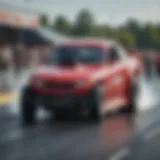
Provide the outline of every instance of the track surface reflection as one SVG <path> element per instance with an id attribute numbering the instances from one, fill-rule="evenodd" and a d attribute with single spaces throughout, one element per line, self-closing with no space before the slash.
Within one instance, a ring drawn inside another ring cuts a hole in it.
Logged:
<path id="1" fill-rule="evenodd" d="M 21 126 L 19 119 L 19 107 L 17 102 L 8 107 L 1 107 L 0 112 L 0 160 L 7 160 L 11 159 L 16 160 L 37 160 L 35 159 L 42 160 L 52 158 L 59 160 L 84 160 L 93 159 L 91 160 L 104 159 L 109 158 L 109 156 L 124 146 L 131 143 L 136 136 L 141 134 L 147 127 L 151 126 L 156 121 L 160 120 L 159 113 L 160 115 L 160 109 L 157 107 L 159 104 L 157 96 L 158 91 L 157 87 L 158 83 L 159 83 L 157 79 L 153 79 L 152 82 L 142 81 L 141 85 L 143 90 L 141 90 L 141 96 L 139 96 L 139 112 L 135 115 L 129 115 L 122 113 L 113 113 L 109 115 L 100 123 L 96 123 L 68 120 L 56 122 L 52 120 L 49 116 L 43 116 L 46 114 L 41 114 L 43 115 L 35 126 L 27 127 Z M 147 102 L 145 101 L 143 96 L 147 96 Z M 149 84 L 153 84 L 154 81 L 154 86 Z M 148 103 L 145 105 L 143 104 Z"/>

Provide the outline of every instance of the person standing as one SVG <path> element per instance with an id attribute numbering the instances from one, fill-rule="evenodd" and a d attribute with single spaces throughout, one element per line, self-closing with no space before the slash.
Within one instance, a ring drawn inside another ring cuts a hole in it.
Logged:
<path id="1" fill-rule="evenodd" d="M 147 78 L 151 78 L 152 76 L 152 70 L 153 72 L 152 63 L 152 59 L 151 52 L 145 52 L 147 53 L 143 53 L 145 54 L 144 57 L 144 62 L 145 74 Z"/>
<path id="2" fill-rule="evenodd" d="M 1 45 L 0 54 L 0 73 L 1 85 L 0 90 L 3 91 L 9 91 L 13 89 L 14 83 L 14 66 L 13 61 L 12 50 L 10 46 L 8 45 L 3 45 L 2 47 Z"/>

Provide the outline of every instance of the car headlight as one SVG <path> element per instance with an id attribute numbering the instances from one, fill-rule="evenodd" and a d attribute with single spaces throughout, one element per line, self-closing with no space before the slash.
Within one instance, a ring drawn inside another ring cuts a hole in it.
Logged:
<path id="1" fill-rule="evenodd" d="M 76 87 L 83 87 L 86 83 L 86 81 L 78 81 L 75 86 Z"/>
<path id="2" fill-rule="evenodd" d="M 44 84 L 42 80 L 37 80 L 35 84 L 37 87 L 42 87 Z"/>
<path id="3" fill-rule="evenodd" d="M 90 86 L 92 84 L 91 81 L 85 80 L 80 80 L 82 81 L 78 81 L 75 86 L 76 87 L 78 88 Z"/>
<path id="4" fill-rule="evenodd" d="M 32 82 L 33 86 L 40 87 L 41 87 L 45 84 L 44 83 L 42 80 L 38 79 L 32 79 Z"/>

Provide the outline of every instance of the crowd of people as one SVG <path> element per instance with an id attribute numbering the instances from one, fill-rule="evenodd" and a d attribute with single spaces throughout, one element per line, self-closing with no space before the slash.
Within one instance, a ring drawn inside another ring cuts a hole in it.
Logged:
<path id="1" fill-rule="evenodd" d="M 145 74 L 146 78 L 150 79 L 151 77 L 152 79 L 153 73 L 156 73 L 158 75 L 160 74 L 157 72 L 157 68 L 160 67 L 160 66 L 157 62 L 157 58 L 158 60 L 160 57 L 160 56 L 159 52 L 151 51 L 145 51 L 143 54 L 143 63 L 145 71 Z"/>
<path id="2" fill-rule="evenodd" d="M 45 57 L 47 57 L 47 54 L 50 53 L 51 46 L 50 44 L 32 45 L 16 44 L 18 45 L 1 44 L 0 47 L 0 92 L 5 92 L 12 89 L 14 86 L 14 85 L 16 74 L 22 71 L 27 69 L 31 69 L 36 67 L 45 62 Z"/>
<path id="3" fill-rule="evenodd" d="M 13 45 L 5 44 L 1 44 L 0 47 L 0 92 L 11 90 L 14 86 L 14 85 L 16 74 L 22 71 L 30 69 L 37 67 L 45 61 L 47 56 L 51 52 L 51 48 L 53 48 L 52 44 L 48 44 L 30 45 L 19 44 Z M 151 77 L 154 65 L 157 59 L 158 58 L 156 53 L 152 51 L 148 51 L 140 52 L 137 50 L 128 51 L 141 60 L 143 64 L 145 71 L 147 77 Z"/>

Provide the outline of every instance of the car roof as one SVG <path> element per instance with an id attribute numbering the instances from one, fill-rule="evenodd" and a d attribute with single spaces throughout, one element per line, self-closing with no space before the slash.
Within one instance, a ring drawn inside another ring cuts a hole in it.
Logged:
<path id="1" fill-rule="evenodd" d="M 104 48 L 105 47 L 109 48 L 114 45 L 117 44 L 115 41 L 105 39 L 99 38 L 101 39 L 95 38 L 89 38 L 84 37 L 82 38 L 77 38 L 70 40 L 68 40 L 64 42 L 58 44 L 58 46 L 91 46 L 100 47 Z"/>

